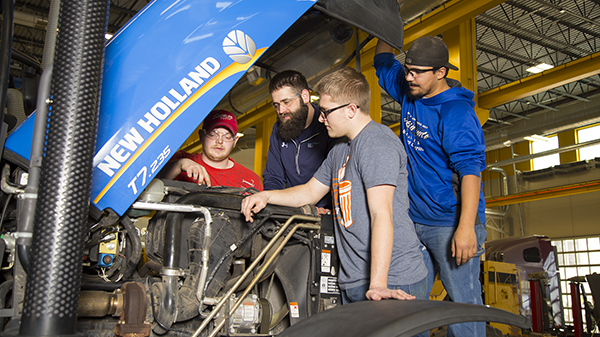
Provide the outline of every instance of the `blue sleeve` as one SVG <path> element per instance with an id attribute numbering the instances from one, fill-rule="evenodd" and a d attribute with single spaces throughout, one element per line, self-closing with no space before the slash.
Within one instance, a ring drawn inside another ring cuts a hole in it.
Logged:
<path id="1" fill-rule="evenodd" d="M 472 175 L 479 176 L 486 166 L 485 151 L 485 142 L 482 128 L 472 106 L 463 101 L 453 101 L 446 104 L 446 106 L 441 110 L 445 112 L 442 118 L 443 138 L 442 145 L 450 160 L 450 166 L 461 178 L 466 175 Z"/>
<path id="2" fill-rule="evenodd" d="M 264 172 L 263 173 L 263 182 L 264 190 L 277 190 L 285 188 L 285 177 L 284 168 L 281 159 L 281 149 L 278 145 L 279 143 L 276 136 L 277 132 L 275 124 L 271 133 L 267 160 Z"/>
<path id="3" fill-rule="evenodd" d="M 334 155 L 334 148 L 328 154 L 326 158 L 321 165 L 314 174 L 313 177 L 321 183 L 331 188 L 332 178 L 331 170 L 332 164 L 332 159 Z M 330 195 L 327 195 L 323 198 L 330 198 Z"/>
<path id="4" fill-rule="evenodd" d="M 393 98 L 400 103 L 402 103 L 404 87 L 406 82 L 403 67 L 394 57 L 393 53 L 381 53 L 374 56 L 374 66 L 376 70 L 376 75 L 378 78 L 380 87 L 388 93 Z"/>

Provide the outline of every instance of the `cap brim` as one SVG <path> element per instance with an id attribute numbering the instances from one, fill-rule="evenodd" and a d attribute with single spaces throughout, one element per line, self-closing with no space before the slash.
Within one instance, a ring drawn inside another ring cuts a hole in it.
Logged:
<path id="1" fill-rule="evenodd" d="M 448 68 L 452 70 L 456 70 L 455 71 L 459 70 L 459 68 L 449 63 L 445 66 Z"/>
<path id="2" fill-rule="evenodd" d="M 218 127 L 226 128 L 228 130 L 235 136 L 237 133 L 238 132 L 234 132 L 228 124 L 222 123 L 218 123 L 214 125 L 212 125 L 210 130 L 204 130 L 208 132 L 209 132 Z"/>

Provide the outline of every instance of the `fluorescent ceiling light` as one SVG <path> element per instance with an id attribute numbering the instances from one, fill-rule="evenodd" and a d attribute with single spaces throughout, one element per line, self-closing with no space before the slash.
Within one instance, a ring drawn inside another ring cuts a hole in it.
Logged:
<path id="1" fill-rule="evenodd" d="M 236 137 L 240 138 L 244 136 L 244 134 L 242 133 L 238 133 L 237 132 Z"/>
<path id="2" fill-rule="evenodd" d="M 105 39 L 108 40 L 111 38 L 112 38 L 113 34 L 106 33 L 105 35 Z"/>
<path id="3" fill-rule="evenodd" d="M 318 101 L 320 98 L 320 96 L 315 95 L 311 95 L 310 97 L 310 101 L 313 102 Z"/>
<path id="4" fill-rule="evenodd" d="M 542 69 L 542 70 L 546 70 L 554 68 L 554 66 L 549 64 L 543 63 L 539 64 L 535 67 Z"/>
<path id="5" fill-rule="evenodd" d="M 546 142 L 550 140 L 546 137 L 535 134 L 523 138 L 526 140 L 533 141 L 542 141 Z"/>
<path id="6" fill-rule="evenodd" d="M 527 68 L 526 71 L 533 73 L 537 73 L 550 69 L 551 69 L 555 66 L 544 63 L 541 63 L 533 67 Z"/>

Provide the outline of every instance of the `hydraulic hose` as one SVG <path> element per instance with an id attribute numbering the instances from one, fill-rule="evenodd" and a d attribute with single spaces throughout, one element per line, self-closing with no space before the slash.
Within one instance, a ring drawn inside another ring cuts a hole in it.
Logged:
<path id="1" fill-rule="evenodd" d="M 179 302 L 178 284 L 181 256 L 180 250 L 182 237 L 182 223 L 185 213 L 169 213 L 167 217 L 164 242 L 163 267 L 161 271 L 162 277 L 162 283 L 160 287 L 160 305 L 157 318 L 162 324 L 162 328 L 169 328 L 176 319 Z M 190 193 L 178 199 L 176 204 L 187 204 L 194 203 L 198 197 L 195 193 Z M 207 223 L 212 221 L 210 213 L 203 207 L 205 218 L 208 213 Z M 208 270 L 201 271 L 205 281 Z M 203 261 L 205 255 L 208 262 L 208 252 L 203 253 Z"/>
<path id="2" fill-rule="evenodd" d="M 77 310 L 82 273 L 81 265 L 91 185 L 92 164 L 97 126 L 104 47 L 109 5 L 108 0 L 72 0 L 61 4 L 58 42 L 54 59 L 52 89 L 53 103 L 48 128 L 46 152 L 41 171 L 39 194 L 35 215 L 31 262 L 26 286 L 24 303 L 19 334 L 23 336 L 56 336 L 76 334 Z"/>
<path id="3" fill-rule="evenodd" d="M 18 228 L 17 249 L 19 259 L 24 271 L 28 273 L 30 261 L 30 252 L 34 222 L 34 218 L 38 194 L 44 146 L 46 135 L 48 112 L 48 101 L 50 93 L 52 74 L 52 66 L 49 66 L 42 74 L 39 85 L 37 101 L 31 152 L 30 154 L 28 183 L 24 190 L 26 192 L 18 195 L 19 201 Z"/>
<path id="4" fill-rule="evenodd" d="M 125 229 L 127 233 L 129 238 L 131 239 L 132 247 L 130 256 L 127 256 L 127 262 L 123 272 L 123 278 L 121 279 L 128 280 L 132 276 L 138 264 L 141 257 L 142 247 L 141 240 L 134 225 L 128 217 L 124 216 L 121 220 L 121 222 Z"/>

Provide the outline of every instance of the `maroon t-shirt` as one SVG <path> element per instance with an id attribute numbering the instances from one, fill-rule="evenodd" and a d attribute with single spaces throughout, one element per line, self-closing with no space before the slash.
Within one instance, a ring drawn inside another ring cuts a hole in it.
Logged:
<path id="1" fill-rule="evenodd" d="M 172 161 L 184 158 L 190 159 L 203 166 L 209 174 L 212 186 L 224 186 L 244 188 L 248 188 L 253 187 L 260 191 L 264 189 L 260 178 L 257 174 L 241 165 L 229 158 L 234 163 L 233 167 L 226 169 L 220 169 L 212 167 L 204 162 L 201 154 L 195 153 L 191 154 L 181 150 L 175 153 L 171 160 Z M 186 172 L 181 172 L 174 180 L 197 183 L 193 179 L 188 177 Z"/>

